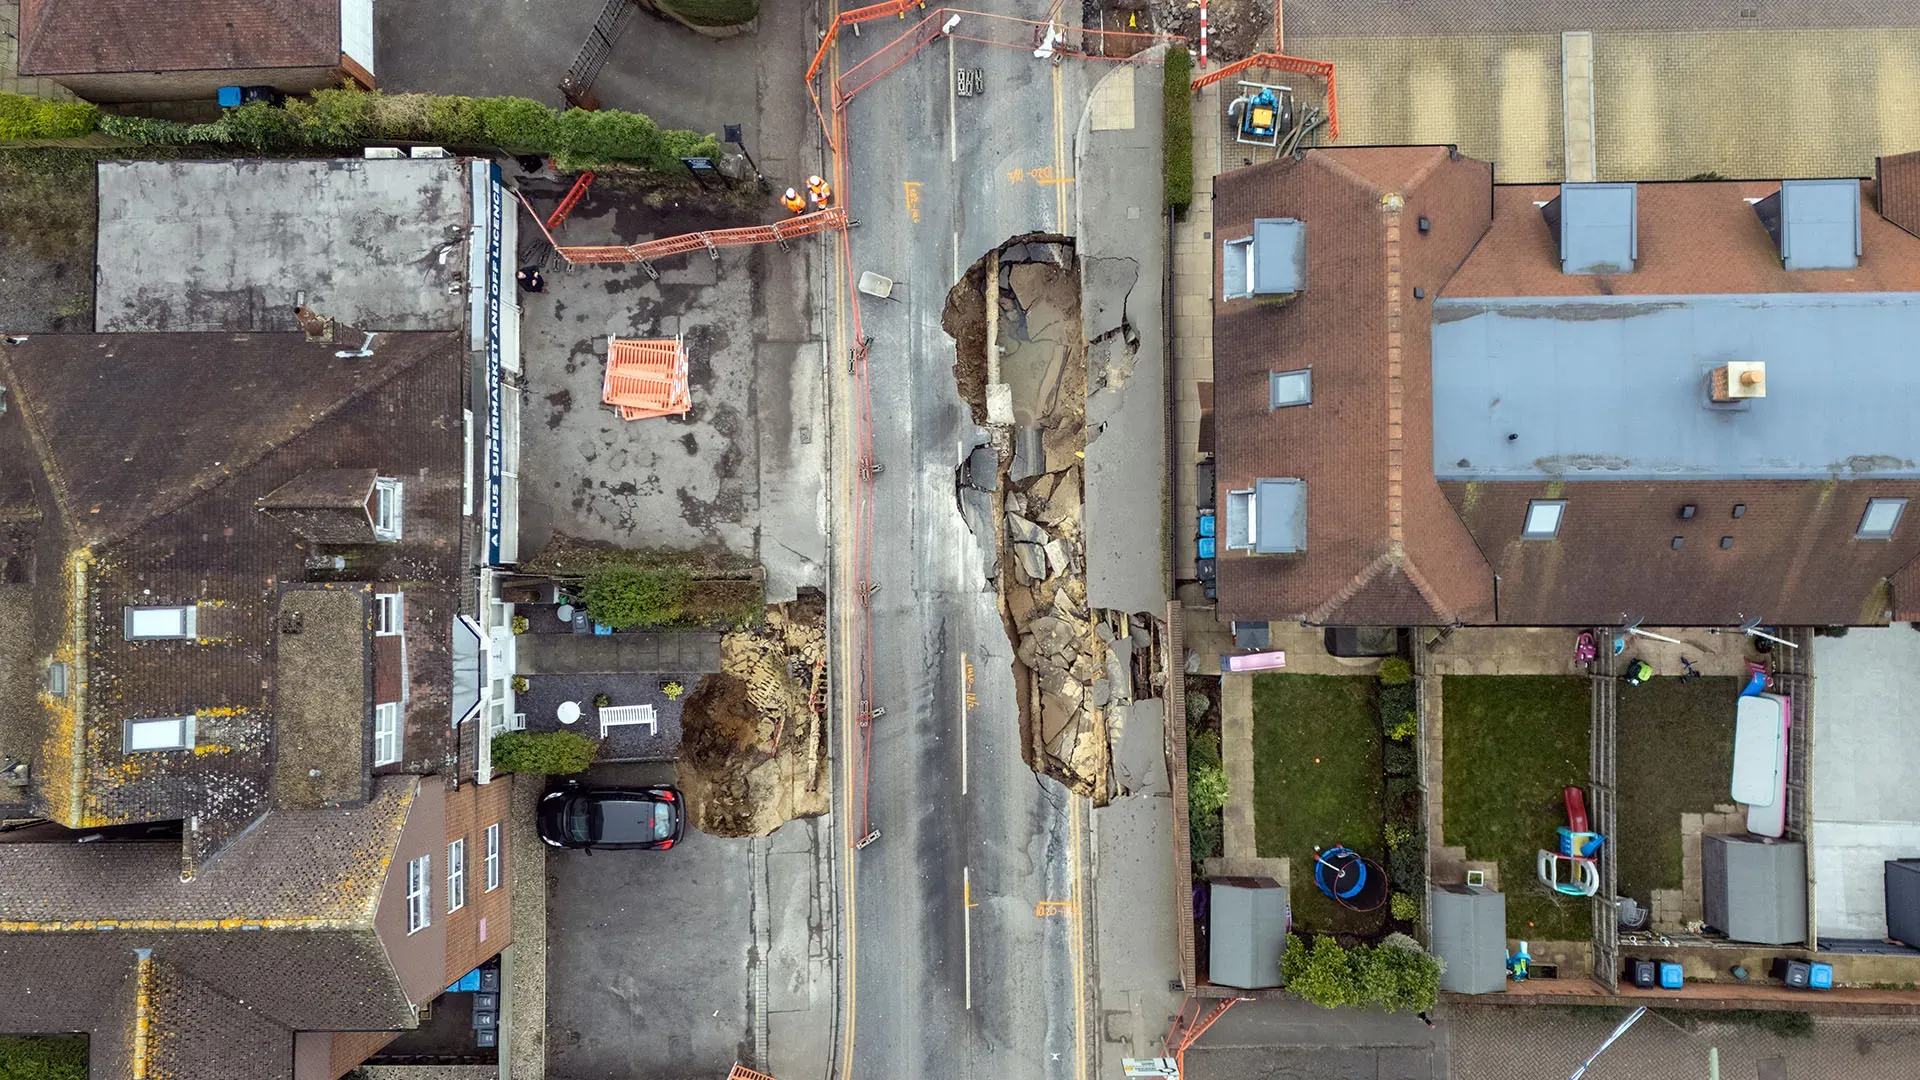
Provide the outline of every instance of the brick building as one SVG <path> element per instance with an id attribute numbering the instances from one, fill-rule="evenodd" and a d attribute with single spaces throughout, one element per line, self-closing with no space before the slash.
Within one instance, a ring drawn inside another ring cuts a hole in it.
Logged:
<path id="1" fill-rule="evenodd" d="M 486 544 L 461 416 L 474 389 L 465 335 L 451 330 L 368 334 L 342 326 L 279 333 L 148 333 L 34 336 L 0 345 L 6 409 L 0 415 L 0 601 L 13 630 L 0 639 L 0 750 L 10 765 L 0 815 L 0 983 L 9 989 L 0 1032 L 87 1032 L 94 1075 L 333 1079 L 421 1020 L 421 1009 L 508 944 L 507 783 L 474 784 L 483 756 L 475 551 Z"/>
<path id="2" fill-rule="evenodd" d="M 1444 147 L 1322 148 L 1218 177 L 1215 216 L 1221 259 L 1215 300 L 1217 504 L 1221 509 L 1217 588 L 1222 619 L 1344 625 L 1596 625 L 1640 617 L 1662 625 L 1730 625 L 1754 615 L 1787 625 L 1870 624 L 1920 615 L 1920 528 L 1903 513 L 1920 490 L 1920 440 L 1904 413 L 1920 382 L 1908 355 L 1920 329 L 1920 158 L 1884 158 L 1877 179 L 1495 186 L 1492 167 Z"/>

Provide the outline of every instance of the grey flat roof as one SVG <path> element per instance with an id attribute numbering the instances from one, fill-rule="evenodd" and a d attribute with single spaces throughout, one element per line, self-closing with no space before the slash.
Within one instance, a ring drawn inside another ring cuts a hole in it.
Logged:
<path id="1" fill-rule="evenodd" d="M 460 158 L 341 160 L 117 161 L 98 165 L 99 209 L 95 330 L 101 331 L 251 331 L 296 329 L 291 310 L 300 296 L 316 312 L 362 330 L 452 330 L 465 326 L 467 297 L 448 290 L 466 276 L 470 189 L 467 165 Z"/>
<path id="2" fill-rule="evenodd" d="M 1784 180 L 1780 194 L 1780 235 L 1777 239 L 1786 270 L 1855 268 L 1861 249 L 1860 195 L 1858 179 Z"/>
<path id="3" fill-rule="evenodd" d="M 1442 480 L 1511 479 L 1780 479 L 1869 476 L 1920 478 L 1920 427 L 1911 423 L 1911 404 L 1920 390 L 1920 367 L 1911 360 L 1920 334 L 1920 293 L 1800 293 L 1751 295 L 1442 299 L 1434 304 L 1432 346 L 1435 475 Z M 1730 360 L 1765 362 L 1767 395 L 1736 411 L 1705 407 L 1707 373 Z"/>
<path id="4" fill-rule="evenodd" d="M 1560 230 L 1558 240 L 1564 274 L 1605 274 L 1632 271 L 1637 255 L 1637 186 L 1631 183 L 1562 183 L 1558 203 Z"/>
<path id="5" fill-rule="evenodd" d="M 1291 478 L 1277 479 L 1261 478 L 1255 482 L 1255 509 L 1257 528 L 1254 550 L 1259 553 L 1294 553 L 1306 550 L 1307 489 L 1305 480 Z"/>
<path id="6" fill-rule="evenodd" d="M 1254 220 L 1254 271 L 1253 292 L 1257 294 L 1281 294 L 1297 292 L 1306 286 L 1306 227 L 1301 221 L 1290 218 Z"/>

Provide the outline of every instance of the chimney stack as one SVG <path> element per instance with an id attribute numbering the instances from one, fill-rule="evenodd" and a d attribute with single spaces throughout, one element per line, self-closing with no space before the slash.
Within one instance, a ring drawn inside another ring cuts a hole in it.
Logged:
<path id="1" fill-rule="evenodd" d="M 295 319 L 310 343 L 331 342 L 333 338 L 333 319 L 322 316 L 305 306 L 295 306 L 294 311 Z"/>
<path id="2" fill-rule="evenodd" d="M 1766 397 L 1765 362 L 1751 362 L 1733 361 L 1716 368 L 1711 371 L 1711 398 L 1715 403 L 1728 403 Z"/>

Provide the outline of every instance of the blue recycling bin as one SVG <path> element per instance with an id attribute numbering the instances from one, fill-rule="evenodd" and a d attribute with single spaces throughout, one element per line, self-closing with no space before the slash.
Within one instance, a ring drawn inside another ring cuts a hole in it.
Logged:
<path id="1" fill-rule="evenodd" d="M 1204 536 L 1198 539 L 1198 557 L 1202 559 L 1213 559 L 1215 555 L 1215 538 L 1208 536 Z"/>
<path id="2" fill-rule="evenodd" d="M 1216 516 L 1210 513 L 1199 516 L 1199 536 L 1209 538 L 1216 536 Z"/>
<path id="3" fill-rule="evenodd" d="M 1832 964 L 1817 962 L 1809 965 L 1808 984 L 1808 989 L 1825 990 L 1833 989 L 1833 969 Z"/>
<path id="4" fill-rule="evenodd" d="M 1660 962 L 1659 967 L 1659 985 L 1665 989 L 1681 989 L 1684 985 L 1684 977 L 1682 967 L 1679 963 L 1671 962 Z"/>
<path id="5" fill-rule="evenodd" d="M 242 87 L 236 86 L 225 86 L 217 88 L 217 104 L 223 108 L 238 107 L 242 102 Z"/>

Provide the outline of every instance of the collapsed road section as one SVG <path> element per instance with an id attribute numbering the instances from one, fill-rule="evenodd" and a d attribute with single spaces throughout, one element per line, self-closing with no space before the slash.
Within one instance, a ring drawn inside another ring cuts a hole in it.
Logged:
<path id="1" fill-rule="evenodd" d="M 1025 758 L 1031 766 L 1101 803 L 1118 794 L 1166 787 L 1159 694 L 1164 640 L 1159 618 L 1095 607 L 1089 604 L 1085 505 L 1090 354 L 1100 358 L 1095 400 L 1106 388 L 1116 354 L 1130 367 L 1133 347 L 1123 324 L 1089 347 L 1081 311 L 1081 270 L 1071 238 L 1039 233 L 1013 239 L 977 261 L 949 294 L 942 326 L 956 340 L 955 385 L 985 435 L 959 472 L 961 511 L 978 536 L 1005 627 L 1014 648 L 1013 672 Z"/>

